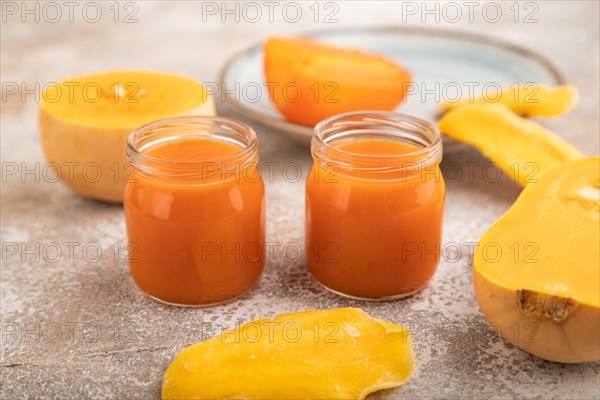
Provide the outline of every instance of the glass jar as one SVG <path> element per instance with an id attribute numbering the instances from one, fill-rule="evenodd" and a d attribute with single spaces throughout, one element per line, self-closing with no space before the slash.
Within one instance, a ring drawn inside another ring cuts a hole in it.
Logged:
<path id="1" fill-rule="evenodd" d="M 150 296 L 166 303 L 189 306 L 202 306 L 220 303 L 237 297 L 250 289 L 259 279 L 264 266 L 265 222 L 264 184 L 257 168 L 258 150 L 256 135 L 252 128 L 234 120 L 218 117 L 184 116 L 161 120 L 141 127 L 129 136 L 127 154 L 134 173 L 127 181 L 124 196 L 124 207 L 128 238 L 130 245 L 130 272 L 137 285 Z"/>
<path id="2" fill-rule="evenodd" d="M 439 167 L 442 155 L 441 135 L 435 127 L 423 120 L 410 116 L 388 112 L 352 112 L 331 117 L 319 123 L 315 128 L 311 146 L 314 163 L 306 182 L 306 243 L 308 268 L 314 277 L 327 288 L 339 294 L 362 299 L 392 299 L 411 295 L 424 287 L 433 275 L 440 259 L 443 216 L 445 197 L 445 186 Z"/>

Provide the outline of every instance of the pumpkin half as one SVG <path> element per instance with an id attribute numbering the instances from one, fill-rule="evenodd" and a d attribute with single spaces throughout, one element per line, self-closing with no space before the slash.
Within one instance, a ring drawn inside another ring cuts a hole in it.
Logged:
<path id="1" fill-rule="evenodd" d="M 600 360 L 600 157 L 595 156 L 567 162 L 544 173 L 538 183 L 527 185 L 511 209 L 481 236 L 474 258 L 473 277 L 475 294 L 482 311 L 498 333 L 521 349 L 544 359 L 558 362 L 573 363 Z"/>
<path id="2" fill-rule="evenodd" d="M 163 118 L 188 114 L 215 115 L 215 110 L 212 97 L 203 84 L 190 79 L 165 73 L 137 71 L 112 71 L 70 78 L 50 86 L 43 92 L 39 115 L 39 119 L 42 143 L 47 160 L 58 169 L 62 182 L 74 191 L 84 196 L 110 202 L 122 202 L 125 180 L 132 178 L 133 168 L 127 165 L 126 150 L 128 135 L 142 125 Z"/>

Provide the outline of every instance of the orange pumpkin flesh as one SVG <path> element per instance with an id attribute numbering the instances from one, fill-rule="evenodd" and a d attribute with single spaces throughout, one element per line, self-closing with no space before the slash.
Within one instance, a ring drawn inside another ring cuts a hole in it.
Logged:
<path id="1" fill-rule="evenodd" d="M 333 47 L 302 38 L 269 38 L 264 47 L 264 64 L 265 80 L 271 100 L 282 115 L 291 122 L 311 126 L 326 118 L 339 113 L 362 110 L 394 110 L 405 98 L 412 79 L 411 74 L 392 60 L 375 54 Z"/>

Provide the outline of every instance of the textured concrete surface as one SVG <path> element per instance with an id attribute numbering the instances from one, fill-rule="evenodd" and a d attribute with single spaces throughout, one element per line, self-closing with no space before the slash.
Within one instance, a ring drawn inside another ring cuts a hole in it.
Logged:
<path id="1" fill-rule="evenodd" d="M 475 242 L 486 228 L 507 210 L 521 189 L 505 177 L 494 183 L 483 178 L 487 161 L 474 150 L 446 158 L 445 164 L 476 162 L 472 181 L 466 173 L 457 182 L 449 182 L 444 233 L 445 243 L 459 243 L 463 253 L 457 262 L 443 261 L 431 284 L 419 294 L 404 300 L 383 303 L 349 300 L 326 292 L 308 276 L 303 260 L 290 252 L 286 258 L 280 251 L 286 243 L 303 244 L 303 180 L 289 183 L 277 167 L 272 179 L 267 179 L 268 240 L 278 244 L 255 290 L 232 303 L 205 309 L 184 309 L 162 305 L 142 295 L 128 273 L 123 246 L 126 241 L 122 208 L 83 199 L 43 177 L 43 172 L 22 177 L 6 175 L 4 167 L 12 163 L 31 168 L 44 161 L 38 140 L 35 99 L 23 102 L 13 96 L 2 101 L 1 148 L 3 167 L 1 210 L 2 261 L 0 287 L 1 344 L 0 395 L 2 399 L 45 398 L 150 399 L 159 397 L 162 375 L 170 361 L 183 347 L 211 336 L 238 323 L 299 309 L 350 306 L 365 308 L 371 315 L 408 326 L 413 332 L 417 364 L 413 378 L 401 388 L 378 393 L 371 398 L 543 398 L 580 399 L 600 398 L 600 364 L 564 365 L 544 361 L 524 353 L 495 334 L 479 310 L 472 291 L 468 243 Z M 75 74 L 111 68 L 134 67 L 178 72 L 206 81 L 215 81 L 220 64 L 237 51 L 273 33 L 329 28 L 306 19 L 295 25 L 278 19 L 273 23 L 221 24 L 218 20 L 202 21 L 198 2 L 153 2 L 140 5 L 137 24 L 116 24 L 108 18 L 98 23 L 22 23 L 14 19 L 2 24 L 2 82 L 44 83 Z M 566 117 L 543 122 L 588 154 L 598 153 L 599 128 L 598 105 L 599 35 L 598 2 L 538 2 L 537 24 L 514 23 L 509 16 L 493 24 L 476 17 L 474 22 L 440 23 L 444 27 L 485 33 L 530 47 L 552 59 L 582 94 L 580 106 Z M 286 140 L 280 133 L 255 124 L 260 137 L 262 161 L 298 163 L 305 175 L 311 159 L 306 149 Z M 340 4 L 339 25 L 400 23 L 400 5 L 386 2 L 360 8 L 360 2 Z M 419 14 L 406 22 L 419 25 Z M 218 107 L 223 114 L 232 115 L 224 106 Z M 504 13 L 512 2 L 505 2 Z"/>

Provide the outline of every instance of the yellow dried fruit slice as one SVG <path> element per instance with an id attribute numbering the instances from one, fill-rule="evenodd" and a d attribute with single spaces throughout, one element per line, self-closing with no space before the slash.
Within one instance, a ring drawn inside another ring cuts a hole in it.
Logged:
<path id="1" fill-rule="evenodd" d="M 250 322 L 182 350 L 165 372 L 162 389 L 162 399 L 212 399 L 225 398 L 248 399 L 362 399 L 372 392 L 402 385 L 412 373 L 414 362 L 410 332 L 402 326 L 372 318 L 362 310 L 354 308 L 342 308 L 329 310 L 312 310 L 282 314 L 272 319 L 262 319 Z"/>
<path id="2" fill-rule="evenodd" d="M 444 115 L 438 123 L 438 127 L 445 135 L 475 147 L 493 161 L 517 182 L 524 185 L 528 183 L 537 182 L 539 174 L 558 164 L 583 157 L 581 152 L 552 132 L 535 122 L 521 117 L 512 112 L 507 106 L 500 104 L 473 104 L 457 108 Z"/>
<path id="3" fill-rule="evenodd" d="M 447 111 L 471 104 L 503 104 L 510 108 L 515 113 L 529 116 L 552 117 L 561 115 L 571 110 L 576 104 L 579 98 L 579 93 L 577 88 L 573 86 L 565 85 L 558 86 L 553 88 L 545 85 L 531 83 L 505 88 L 498 92 L 491 93 L 472 99 L 466 98 L 456 102 L 445 102 L 441 104 L 442 111 Z"/>

